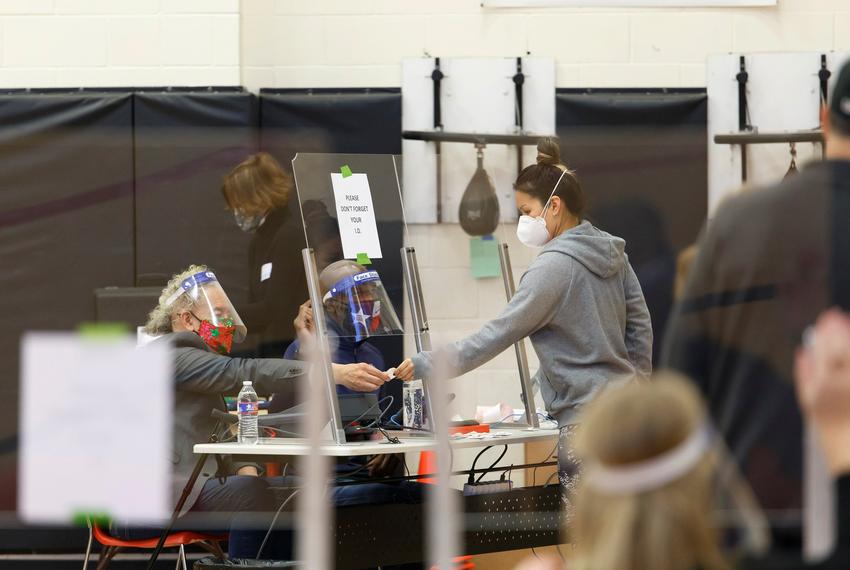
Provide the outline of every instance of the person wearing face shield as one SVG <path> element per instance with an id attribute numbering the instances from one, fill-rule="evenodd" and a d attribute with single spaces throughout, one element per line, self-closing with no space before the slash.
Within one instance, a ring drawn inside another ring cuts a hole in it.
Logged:
<path id="1" fill-rule="evenodd" d="M 162 292 L 158 304 L 150 313 L 144 332 L 157 338 L 151 343 L 170 343 L 173 351 L 175 392 L 174 409 L 173 486 L 176 500 L 192 471 L 196 460 L 193 450 L 194 444 L 206 442 L 217 420 L 210 416 L 213 409 L 226 410 L 222 396 L 238 394 L 244 380 L 251 380 L 258 394 L 292 394 L 297 390 L 296 382 L 307 380 L 307 364 L 298 361 L 268 358 L 235 358 L 228 355 L 234 344 L 243 341 L 248 333 L 247 328 L 213 272 L 203 265 L 193 265 L 172 278 Z M 255 557 L 269 524 L 247 524 L 239 517 L 243 513 L 274 511 L 276 504 L 268 488 L 269 479 L 257 477 L 260 468 L 255 464 L 222 462 L 218 466 L 210 457 L 180 513 L 215 513 L 216 520 L 230 530 L 229 550 L 231 557 Z M 340 365 L 333 364 L 334 380 L 353 391 L 373 391 L 388 381 L 387 375 L 371 366 Z M 135 529 L 124 538 L 140 538 L 146 529 Z"/>
<path id="2" fill-rule="evenodd" d="M 249 273 L 248 278 L 249 302 L 240 306 L 240 312 L 250 330 L 258 335 L 256 354 L 260 356 L 280 357 L 297 335 L 291 322 L 302 300 L 307 296 L 306 282 L 301 255 L 304 244 L 304 233 L 297 205 L 292 204 L 293 183 L 291 178 L 269 153 L 259 153 L 249 157 L 230 171 L 224 178 L 221 189 L 227 205 L 240 229 L 251 235 L 248 256 Z"/>
<path id="3" fill-rule="evenodd" d="M 582 458 L 584 473 L 574 495 L 575 508 L 567 528 L 568 541 L 575 546 L 568 565 L 571 570 L 624 570 L 639 569 L 670 570 L 730 570 L 743 561 L 754 561 L 763 557 L 771 545 L 767 520 L 710 420 L 699 393 L 687 379 L 674 374 L 660 374 L 649 383 L 632 384 L 607 391 L 582 411 L 582 423 L 575 437 L 575 451 Z M 516 570 L 552 570 L 565 568 L 560 558 L 529 561 Z M 753 568 L 772 568 L 758 565 Z"/>
<path id="4" fill-rule="evenodd" d="M 444 347 L 435 353 L 421 352 L 398 367 L 395 375 L 403 379 L 430 377 L 437 368 L 441 375 L 458 376 L 480 366 L 525 337 L 529 338 L 541 364 L 533 380 L 538 385 L 547 409 L 556 419 L 561 430 L 559 461 L 562 488 L 567 491 L 576 481 L 575 461 L 570 455 L 569 441 L 581 408 L 606 386 L 637 378 L 648 378 L 652 370 L 652 330 L 650 317 L 640 285 L 626 255 L 624 241 L 593 226 L 584 216 L 586 200 L 579 180 L 560 160 L 557 141 L 547 138 L 538 143 L 537 164 L 526 167 L 517 178 L 515 185 L 516 206 L 522 214 L 517 229 L 518 240 L 530 247 L 543 247 L 521 279 L 515 294 L 501 314 L 469 337 Z"/>
<path id="5" fill-rule="evenodd" d="M 322 270 L 319 276 L 328 333 L 332 343 L 333 361 L 340 364 L 365 363 L 381 370 L 387 368 L 381 351 L 367 341 L 371 338 L 402 333 L 400 321 L 376 271 L 371 270 L 351 260 L 344 259 L 332 263 Z M 301 305 L 295 325 L 296 329 L 303 328 L 312 331 L 313 315 L 311 305 L 308 301 Z M 300 341 L 296 340 L 287 350 L 284 357 L 295 359 L 300 357 Z M 353 392 L 340 384 L 336 391 L 341 394 Z"/>
<path id="6" fill-rule="evenodd" d="M 339 364 L 370 365 L 380 370 L 386 369 L 386 363 L 380 350 L 368 340 L 373 338 L 402 333 L 401 324 L 377 272 L 369 269 L 351 260 L 342 259 L 330 264 L 319 275 L 328 334 L 332 351 L 332 360 Z M 401 475 L 402 462 L 398 454 L 386 454 L 368 458 L 360 457 L 348 458 L 337 466 L 337 473 L 341 475 L 355 471 L 364 473 L 371 477 Z M 313 313 L 310 300 L 301 305 L 295 325 L 297 329 L 313 330 Z M 301 359 L 300 340 L 295 340 L 284 355 L 289 359 Z M 369 490 L 372 496 L 365 498 L 381 500 L 389 489 L 384 486 Z M 278 404 L 276 395 L 271 402 L 270 411 L 275 412 L 285 408 L 287 404 Z M 419 492 L 407 485 L 401 485 L 409 495 L 419 497 Z M 385 385 L 373 391 L 380 399 L 386 397 Z M 353 391 L 342 385 L 337 385 L 337 394 L 349 394 Z M 341 493 L 357 491 L 357 488 L 342 488 Z"/>

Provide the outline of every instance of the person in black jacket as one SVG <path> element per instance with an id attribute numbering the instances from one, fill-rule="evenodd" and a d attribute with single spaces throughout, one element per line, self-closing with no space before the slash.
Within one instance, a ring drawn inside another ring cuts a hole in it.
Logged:
<path id="1" fill-rule="evenodd" d="M 693 379 L 706 399 L 712 417 L 771 520 L 774 544 L 797 550 L 801 547 L 803 451 L 803 424 L 792 381 L 793 353 L 804 331 L 822 311 L 834 304 L 850 310 L 850 237 L 845 220 L 850 219 L 850 65 L 845 65 L 837 78 L 829 108 L 824 110 L 822 123 L 826 138 L 826 160 L 809 166 L 773 187 L 745 192 L 722 203 L 702 235 L 697 256 L 681 301 L 675 309 L 668 328 L 661 362 Z"/>
<path id="2" fill-rule="evenodd" d="M 224 177 L 221 191 L 240 229 L 253 234 L 249 250 L 249 302 L 238 309 L 250 331 L 259 335 L 257 351 L 258 356 L 281 357 L 288 346 L 297 336 L 292 323 L 307 292 L 301 252 L 305 245 L 304 231 L 291 177 L 270 154 L 263 152 L 249 157 Z"/>

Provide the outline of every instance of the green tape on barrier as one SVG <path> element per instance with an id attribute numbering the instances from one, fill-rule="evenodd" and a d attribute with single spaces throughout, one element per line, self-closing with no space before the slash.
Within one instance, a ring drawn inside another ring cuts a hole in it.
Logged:
<path id="1" fill-rule="evenodd" d="M 347 178 L 353 174 L 349 166 L 347 165 L 343 165 L 340 170 L 341 174 L 343 178 Z"/>
<path id="2" fill-rule="evenodd" d="M 88 526 L 89 521 L 94 524 L 102 528 L 108 527 L 112 518 L 107 513 L 101 512 L 88 512 L 80 511 L 72 514 L 72 523 L 76 526 Z"/>
<path id="3" fill-rule="evenodd" d="M 358 253 L 357 255 L 356 262 L 361 265 L 371 265 L 372 262 L 366 253 Z"/>
<path id="4" fill-rule="evenodd" d="M 101 339 L 122 337 L 130 333 L 129 327 L 126 324 L 118 322 L 112 322 L 98 323 L 86 322 L 78 325 L 77 330 L 79 334 L 85 337 L 99 338 Z"/>

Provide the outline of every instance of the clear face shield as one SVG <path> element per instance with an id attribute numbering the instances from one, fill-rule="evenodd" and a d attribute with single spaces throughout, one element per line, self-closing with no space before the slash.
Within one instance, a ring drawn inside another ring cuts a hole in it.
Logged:
<path id="1" fill-rule="evenodd" d="M 353 337 L 356 343 L 375 336 L 399 334 L 403 332 L 399 319 L 376 271 L 363 271 L 343 278 L 330 287 L 323 299 L 327 315 L 340 330 L 340 336 Z"/>
<path id="2" fill-rule="evenodd" d="M 246 338 L 247 329 L 212 271 L 203 271 L 194 274 L 183 280 L 179 288 L 166 302 L 166 306 L 171 306 L 184 295 L 192 301 L 187 310 L 200 322 L 198 333 L 209 344 L 220 352 L 230 352 L 230 341 L 241 342 Z"/>
<path id="3" fill-rule="evenodd" d="M 723 440 L 708 422 L 693 432 L 691 436 L 674 448 L 647 460 L 619 465 L 605 465 L 598 463 L 585 463 L 582 478 L 585 489 L 608 499 L 630 496 L 649 495 L 687 477 L 689 486 L 686 491 L 691 500 L 704 502 L 705 511 L 711 513 L 710 521 L 716 530 L 722 548 L 730 557 L 747 556 L 759 557 L 766 554 L 770 546 L 770 529 L 766 516 L 759 506 L 751 489 L 740 473 Z"/>

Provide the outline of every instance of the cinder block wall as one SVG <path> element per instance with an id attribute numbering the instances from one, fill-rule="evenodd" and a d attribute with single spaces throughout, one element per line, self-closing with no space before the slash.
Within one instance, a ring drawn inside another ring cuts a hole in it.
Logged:
<path id="1" fill-rule="evenodd" d="M 558 87 L 700 87 L 705 85 L 705 56 L 724 52 L 850 50 L 850 3 L 845 0 L 779 0 L 777 8 L 641 8 L 483 9 L 479 0 L 242 0 L 242 66 L 244 83 L 249 86 L 308 87 L 334 86 L 399 86 L 401 57 L 434 56 L 516 56 L 529 51 L 532 55 L 556 58 Z"/>
<path id="2" fill-rule="evenodd" d="M 95 87 L 240 85 L 240 69 L 240 0 L 0 0 L 0 87 Z"/>

